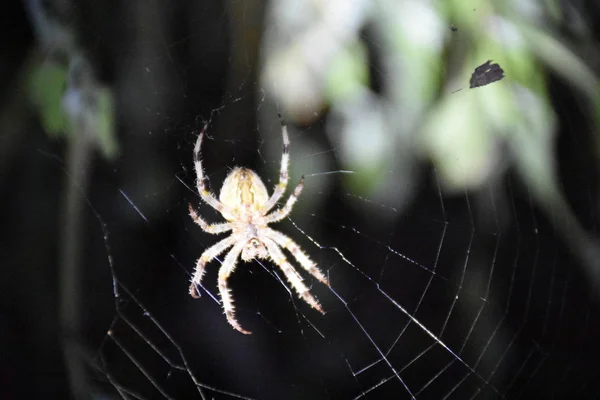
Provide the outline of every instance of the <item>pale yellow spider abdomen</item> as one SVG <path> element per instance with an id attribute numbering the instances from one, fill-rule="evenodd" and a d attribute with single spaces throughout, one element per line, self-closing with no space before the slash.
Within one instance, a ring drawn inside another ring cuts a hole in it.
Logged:
<path id="1" fill-rule="evenodd" d="M 234 215 L 230 215 L 226 212 L 222 214 L 226 219 L 231 221 L 237 219 L 236 214 L 240 214 L 240 212 L 247 211 L 254 215 L 266 204 L 269 199 L 267 188 L 257 174 L 248 168 L 236 167 L 230 173 L 223 182 L 219 198 L 221 202 L 228 207 Z"/>

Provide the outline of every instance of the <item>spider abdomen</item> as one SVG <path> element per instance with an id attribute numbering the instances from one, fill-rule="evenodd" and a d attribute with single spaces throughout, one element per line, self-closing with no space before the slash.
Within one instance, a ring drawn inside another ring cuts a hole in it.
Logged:
<path id="1" fill-rule="evenodd" d="M 220 196 L 220 201 L 231 208 L 234 212 L 245 210 L 252 212 L 258 211 L 262 205 L 266 203 L 269 198 L 267 190 L 263 182 L 255 172 L 247 168 L 239 167 L 235 167 L 226 178 L 221 189 Z"/>

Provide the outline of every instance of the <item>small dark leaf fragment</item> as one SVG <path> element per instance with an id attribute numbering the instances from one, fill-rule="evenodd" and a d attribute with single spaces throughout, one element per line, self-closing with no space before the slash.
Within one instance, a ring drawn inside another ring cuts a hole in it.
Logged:
<path id="1" fill-rule="evenodd" d="M 470 88 L 474 88 L 482 86 L 501 80 L 504 76 L 504 72 L 501 67 L 497 64 L 491 64 L 492 60 L 488 60 L 487 62 L 477 67 L 473 73 L 470 80 Z"/>

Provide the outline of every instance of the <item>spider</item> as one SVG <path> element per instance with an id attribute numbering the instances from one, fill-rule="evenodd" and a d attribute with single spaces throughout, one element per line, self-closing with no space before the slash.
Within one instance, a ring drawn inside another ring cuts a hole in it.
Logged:
<path id="1" fill-rule="evenodd" d="M 205 272 L 206 264 L 231 247 L 224 258 L 218 274 L 218 286 L 225 315 L 229 324 L 244 335 L 252 332 L 243 329 L 236 319 L 232 295 L 226 282 L 235 269 L 238 257 L 246 262 L 256 259 L 270 259 L 281 268 L 287 279 L 302 299 L 319 312 L 326 314 L 318 301 L 314 298 L 298 273 L 284 255 L 282 248 L 286 248 L 303 268 L 323 284 L 329 285 L 328 280 L 305 252 L 292 239 L 280 232 L 270 228 L 268 224 L 280 221 L 288 216 L 301 193 L 304 185 L 304 175 L 284 205 L 269 213 L 286 191 L 288 180 L 289 149 L 290 143 L 286 126 L 280 115 L 283 146 L 279 181 L 270 197 L 265 185 L 256 172 L 248 168 L 236 167 L 229 173 L 223 183 L 218 201 L 204 184 L 205 178 L 200 155 L 202 141 L 207 125 L 203 129 L 198 136 L 194 149 L 194 162 L 197 179 L 197 189 L 203 201 L 219 212 L 227 222 L 208 224 L 189 203 L 189 213 L 194 222 L 206 232 L 212 234 L 218 234 L 231 231 L 230 235 L 205 250 L 198 260 L 189 290 L 190 295 L 195 298 L 200 297 L 197 289 Z"/>

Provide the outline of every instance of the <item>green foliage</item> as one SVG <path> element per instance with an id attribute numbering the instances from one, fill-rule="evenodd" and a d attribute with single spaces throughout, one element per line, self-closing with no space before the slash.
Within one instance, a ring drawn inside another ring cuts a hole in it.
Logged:
<path id="1" fill-rule="evenodd" d="M 325 96 L 329 101 L 333 103 L 355 95 L 361 91 L 369 82 L 368 60 L 366 48 L 361 42 L 355 41 L 345 48 L 340 49 L 340 52 L 334 57 L 327 73 L 327 79 L 324 91 Z"/>
<path id="2" fill-rule="evenodd" d="M 68 141 L 73 139 L 73 135 L 91 135 L 92 142 L 97 146 L 105 158 L 112 159 L 118 154 L 118 144 L 115 131 L 115 112 L 114 97 L 111 90 L 94 83 L 89 87 L 85 87 L 79 90 L 86 93 L 77 97 L 74 113 L 69 114 L 65 108 L 64 97 L 67 90 L 68 68 L 57 63 L 49 62 L 42 62 L 32 65 L 28 81 L 28 95 L 43 128 L 47 135 L 53 138 L 66 137 Z M 91 104 L 86 104 L 82 99 L 87 96 L 95 98 Z"/>
<path id="3" fill-rule="evenodd" d="M 33 105 L 45 132 L 51 137 L 56 138 L 66 134 L 68 121 L 66 115 L 62 109 L 61 102 L 63 93 L 66 87 L 67 75 L 67 68 L 56 63 L 44 62 L 46 63 L 36 63 L 32 66 L 28 81 L 28 92 L 30 100 Z"/>
<path id="4" fill-rule="evenodd" d="M 101 88 L 98 92 L 98 112 L 96 128 L 96 134 L 98 146 L 105 157 L 112 160 L 117 154 L 118 150 L 118 144 L 115 129 L 115 112 L 114 97 L 112 91 L 107 88 Z"/>

